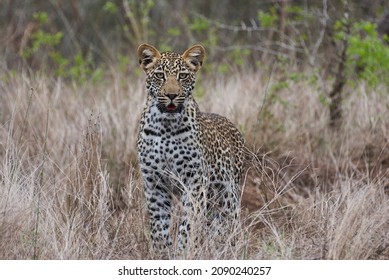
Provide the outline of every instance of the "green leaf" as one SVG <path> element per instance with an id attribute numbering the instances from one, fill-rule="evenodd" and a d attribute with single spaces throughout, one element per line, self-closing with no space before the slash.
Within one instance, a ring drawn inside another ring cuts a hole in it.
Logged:
<path id="1" fill-rule="evenodd" d="M 174 37 L 176 37 L 180 36 L 181 32 L 179 28 L 175 27 L 171 28 L 170 28 L 167 30 L 168 34 Z"/>
<path id="2" fill-rule="evenodd" d="M 33 15 L 33 19 L 37 21 L 38 21 L 39 24 L 45 24 L 48 20 L 48 14 L 45 12 L 35 12 Z"/>
<path id="3" fill-rule="evenodd" d="M 189 29 L 193 31 L 201 32 L 202 31 L 206 31 L 208 27 L 208 23 L 205 19 L 201 18 L 195 18 L 193 22 L 190 24 L 189 25 Z"/>
<path id="4" fill-rule="evenodd" d="M 276 25 L 278 18 L 277 13 L 276 15 L 275 11 L 271 11 L 268 13 L 265 12 L 261 10 L 259 10 L 258 15 L 258 19 L 262 27 L 267 28 L 277 27 L 276 26 Z"/>
<path id="5" fill-rule="evenodd" d="M 103 9 L 103 10 L 109 13 L 113 14 L 117 14 L 118 10 L 118 8 L 116 4 L 111 1 L 108 1 L 104 4 Z"/>

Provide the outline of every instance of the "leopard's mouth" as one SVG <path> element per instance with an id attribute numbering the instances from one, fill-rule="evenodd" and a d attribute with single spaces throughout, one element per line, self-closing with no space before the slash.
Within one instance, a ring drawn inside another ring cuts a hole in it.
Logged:
<path id="1" fill-rule="evenodd" d="M 171 102 L 171 103 L 167 104 L 169 105 L 163 104 L 161 103 L 157 105 L 161 113 L 167 113 L 171 114 L 175 113 L 179 113 L 181 112 L 183 108 L 182 104 L 177 104 L 177 105 Z"/>
<path id="2" fill-rule="evenodd" d="M 170 104 L 166 106 L 166 109 L 169 111 L 175 111 L 176 110 L 178 106 L 174 105 L 176 104 L 171 103 Z"/>

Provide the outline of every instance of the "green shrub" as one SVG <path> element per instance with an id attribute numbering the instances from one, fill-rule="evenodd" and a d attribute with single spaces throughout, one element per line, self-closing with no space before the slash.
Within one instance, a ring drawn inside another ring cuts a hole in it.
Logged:
<path id="1" fill-rule="evenodd" d="M 375 87 L 381 84 L 389 85 L 388 75 L 389 71 L 389 48 L 387 44 L 389 41 L 387 35 L 382 38 L 378 34 L 376 24 L 368 21 L 361 21 L 350 24 L 346 18 L 335 22 L 335 40 L 345 40 L 347 44 L 347 59 L 346 63 L 348 76 L 351 77 L 353 76 L 358 79 L 367 82 L 370 86 Z M 350 26 L 350 28 L 345 28 L 346 24 Z"/>

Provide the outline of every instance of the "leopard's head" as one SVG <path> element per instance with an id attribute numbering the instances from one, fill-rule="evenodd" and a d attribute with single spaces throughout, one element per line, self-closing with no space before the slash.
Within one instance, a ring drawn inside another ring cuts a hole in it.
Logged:
<path id="1" fill-rule="evenodd" d="M 161 53 L 153 46 L 146 44 L 141 44 L 138 49 L 139 62 L 141 67 L 147 74 L 146 84 L 146 88 L 150 98 L 155 102 L 155 104 L 161 113 L 178 113 L 182 111 L 186 100 L 190 98 L 193 90 L 197 71 L 201 68 L 205 54 L 204 48 L 200 45 L 195 45 L 188 49 L 182 54 L 171 52 L 165 52 Z"/>

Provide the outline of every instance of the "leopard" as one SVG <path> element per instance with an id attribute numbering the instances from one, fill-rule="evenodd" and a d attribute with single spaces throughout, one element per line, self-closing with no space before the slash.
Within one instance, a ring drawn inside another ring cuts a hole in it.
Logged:
<path id="1" fill-rule="evenodd" d="M 173 240 L 177 240 L 179 250 L 184 250 L 194 231 L 203 229 L 196 226 L 191 217 L 201 216 L 206 220 L 205 228 L 211 228 L 215 223 L 219 235 L 227 231 L 228 221 L 239 221 L 240 213 L 242 177 L 244 166 L 245 141 L 241 133 L 231 121 L 224 117 L 214 113 L 202 112 L 195 100 L 194 95 L 196 76 L 203 63 L 205 56 L 205 48 L 199 44 L 193 45 L 181 54 L 177 52 L 161 52 L 150 44 L 141 44 L 137 50 L 140 66 L 146 74 L 146 104 L 141 116 L 137 142 L 137 150 L 140 169 L 144 184 L 144 194 L 148 216 L 150 237 L 154 248 L 161 250 L 173 247 Z M 172 237 L 173 220 L 172 207 L 178 203 L 182 210 L 176 226 L 176 236 Z"/>

